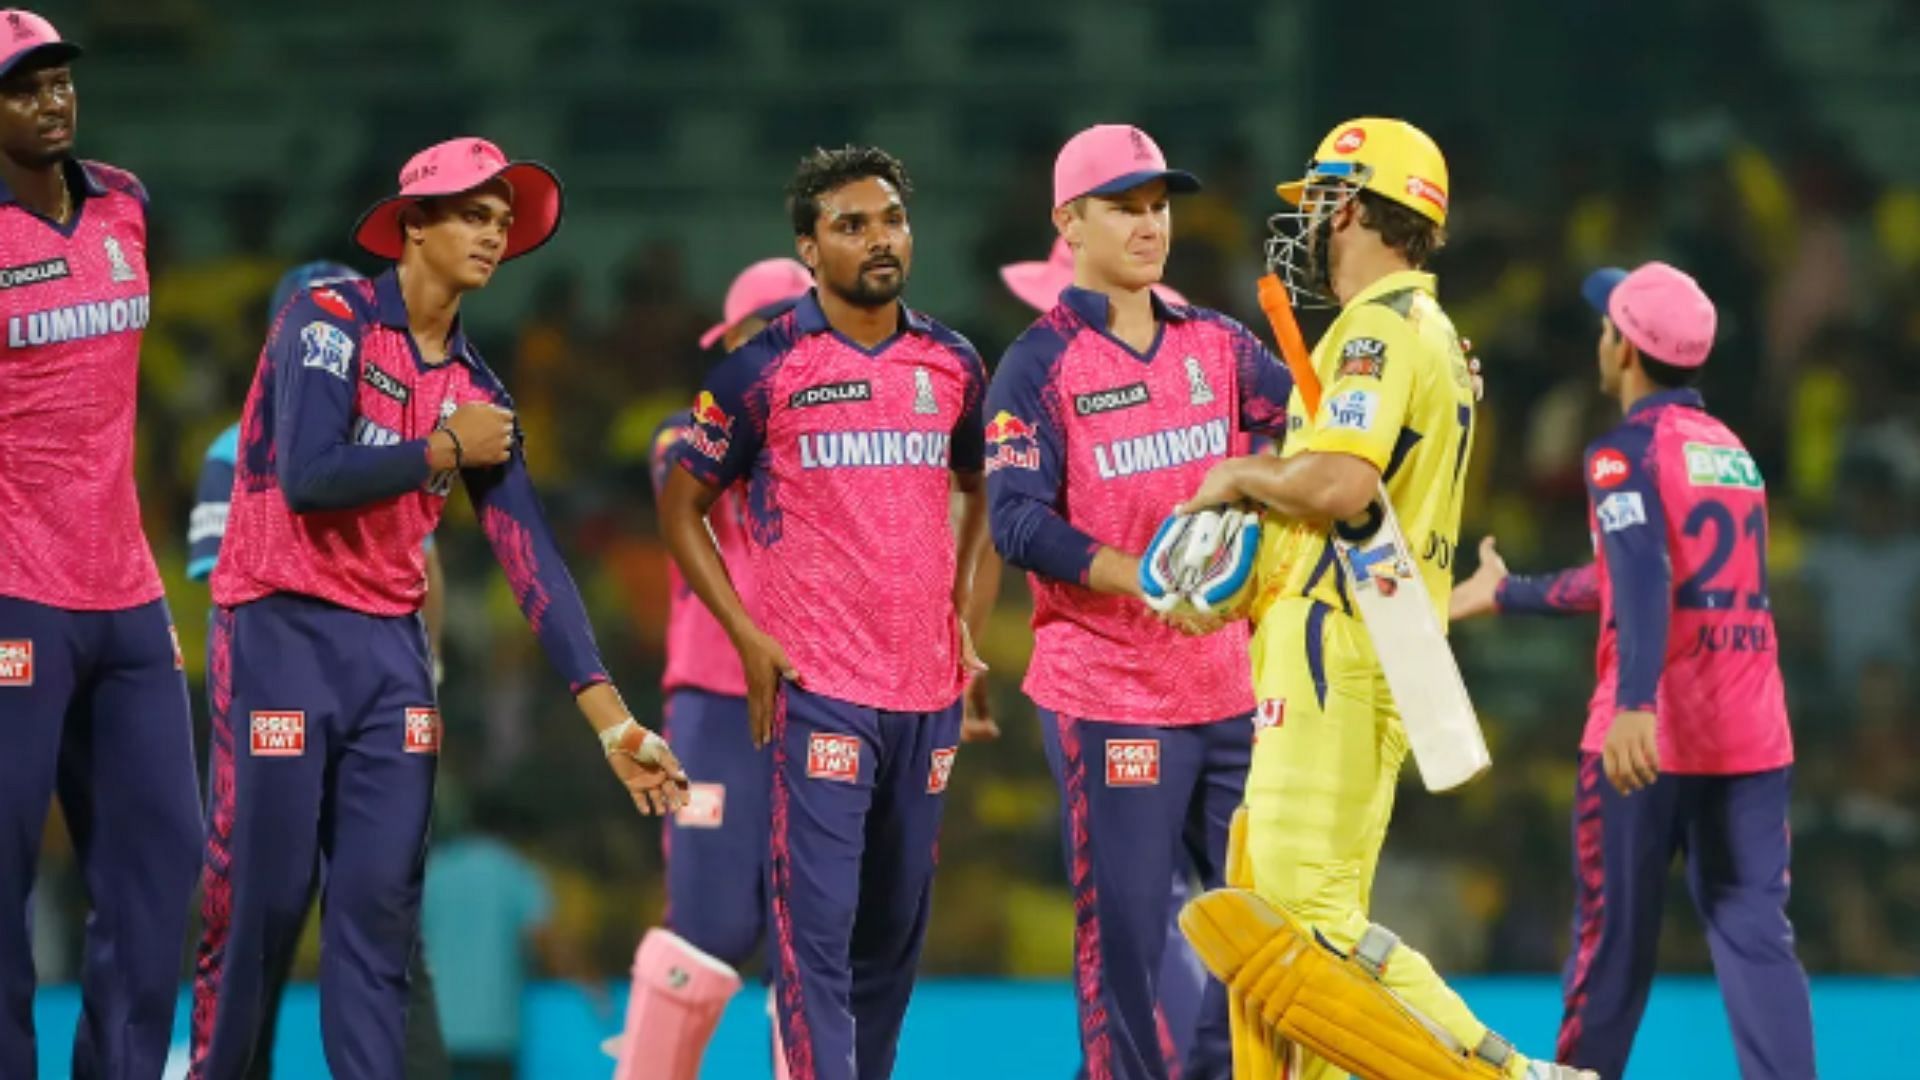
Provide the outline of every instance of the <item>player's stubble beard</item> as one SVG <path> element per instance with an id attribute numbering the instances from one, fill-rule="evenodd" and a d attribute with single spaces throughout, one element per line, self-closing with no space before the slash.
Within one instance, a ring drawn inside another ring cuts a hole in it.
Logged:
<path id="1" fill-rule="evenodd" d="M 880 308 L 897 301 L 904 291 L 909 276 L 907 264 L 895 254 L 875 255 L 864 261 L 849 283 L 828 280 L 825 285 L 839 298 L 852 306 L 868 309 Z M 890 265 L 898 269 L 890 284 L 873 281 L 868 274 L 877 267 Z"/>

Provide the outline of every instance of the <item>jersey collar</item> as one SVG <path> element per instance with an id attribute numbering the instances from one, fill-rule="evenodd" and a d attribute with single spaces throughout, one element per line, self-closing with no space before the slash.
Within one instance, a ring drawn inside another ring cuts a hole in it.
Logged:
<path id="1" fill-rule="evenodd" d="M 1059 302 L 1092 327 L 1104 331 L 1108 326 L 1111 303 L 1109 297 L 1101 292 L 1070 285 L 1060 292 Z M 1149 298 L 1157 321 L 1170 322 L 1183 322 L 1190 316 L 1186 308 L 1168 303 L 1156 292 L 1149 290 Z"/>
<path id="2" fill-rule="evenodd" d="M 1668 406 L 1674 406 L 1704 409 L 1704 400 L 1700 392 L 1696 389 L 1689 387 L 1658 391 L 1647 395 L 1636 402 L 1628 410 L 1626 416 L 1632 417 L 1651 410 Z"/>
<path id="3" fill-rule="evenodd" d="M 103 196 L 107 194 L 107 190 L 80 161 L 70 157 L 61 162 L 62 172 L 70 188 L 78 198 Z M 0 205 L 17 203 L 17 198 L 9 186 L 0 180 Z"/>
<path id="4" fill-rule="evenodd" d="M 403 295 L 397 278 L 397 268 L 392 268 L 378 276 L 373 283 L 376 308 L 376 321 L 382 326 L 405 332 L 410 331 L 410 323 Z M 457 358 L 471 367 L 477 365 L 478 357 L 462 329 L 460 318 L 456 315 L 449 341 L 449 355 Z"/>
<path id="5" fill-rule="evenodd" d="M 1417 270 L 1404 270 L 1388 274 L 1369 285 L 1343 306 L 1343 311 L 1352 309 L 1375 300 L 1385 295 L 1410 289 L 1415 289 L 1434 296 L 1436 289 L 1436 282 L 1433 274 Z"/>
<path id="6" fill-rule="evenodd" d="M 815 334 L 829 332 L 832 328 L 818 301 L 817 286 L 803 295 L 793 306 L 797 328 L 804 334 Z M 926 318 L 903 303 L 899 303 L 900 331 L 927 334 L 931 328 Z"/>

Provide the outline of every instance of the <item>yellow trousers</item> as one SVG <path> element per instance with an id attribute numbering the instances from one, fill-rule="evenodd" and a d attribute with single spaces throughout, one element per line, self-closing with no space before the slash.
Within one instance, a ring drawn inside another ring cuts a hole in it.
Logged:
<path id="1" fill-rule="evenodd" d="M 1254 891 L 1314 928 L 1335 946 L 1349 951 L 1367 927 L 1371 888 L 1407 746 L 1404 730 L 1363 623 L 1323 604 L 1296 598 L 1276 602 L 1259 621 L 1251 646 L 1256 696 L 1262 703 L 1261 718 L 1278 720 L 1258 731 L 1247 786 L 1247 856 Z M 1381 980 L 1410 1006 L 1470 1048 L 1479 1045 L 1487 1030 L 1423 956 L 1403 943 L 1394 953 Z M 1291 1080 L 1325 1080 L 1342 1075 L 1333 1065 L 1303 1051 Z"/>

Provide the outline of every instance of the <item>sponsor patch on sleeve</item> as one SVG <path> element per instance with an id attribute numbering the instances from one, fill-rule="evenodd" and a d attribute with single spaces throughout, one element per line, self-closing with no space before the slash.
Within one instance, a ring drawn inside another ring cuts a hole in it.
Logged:
<path id="1" fill-rule="evenodd" d="M 348 371 L 354 347 L 353 339 L 343 330 L 331 323 L 323 321 L 315 321 L 307 324 L 300 332 L 301 362 L 304 367 L 320 369 L 344 381 L 348 379 Z"/>
<path id="2" fill-rule="evenodd" d="M 1597 451 L 1590 460 L 1589 471 L 1591 481 L 1597 488 L 1608 489 L 1616 487 L 1627 480 L 1631 472 L 1631 466 L 1626 455 L 1619 451 L 1610 448 Z"/>
<path id="3" fill-rule="evenodd" d="M 1360 390 L 1349 390 L 1330 398 L 1326 404 L 1328 415 L 1327 428 L 1366 432 L 1371 431 L 1374 425 L 1379 403 L 1378 395 L 1370 391 Z"/>
<path id="4" fill-rule="evenodd" d="M 1377 379 L 1382 378 L 1387 358 L 1385 342 L 1369 336 L 1348 340 L 1343 347 L 1336 377 L 1361 377 Z"/>
<path id="5" fill-rule="evenodd" d="M 1612 493 L 1597 506 L 1596 516 L 1604 533 L 1615 533 L 1634 526 L 1645 524 L 1647 520 L 1643 498 L 1639 492 L 1628 491 Z"/>

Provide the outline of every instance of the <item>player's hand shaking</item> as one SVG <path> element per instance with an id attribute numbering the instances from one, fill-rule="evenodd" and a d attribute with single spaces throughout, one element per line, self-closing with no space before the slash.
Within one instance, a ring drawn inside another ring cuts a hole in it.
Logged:
<path id="1" fill-rule="evenodd" d="M 1603 766 L 1608 778 L 1623 795 L 1629 795 L 1654 783 L 1658 778 L 1660 769 L 1656 717 L 1651 711 L 1628 710 L 1616 714 L 1603 748 Z"/>
<path id="2" fill-rule="evenodd" d="M 783 648 L 774 638 L 754 628 L 735 645 L 743 664 L 747 686 L 750 727 L 754 746 L 758 749 L 769 744 L 774 711 L 781 680 L 789 680 L 800 686 L 804 684 Z"/>
<path id="3" fill-rule="evenodd" d="M 475 402 L 462 405 L 451 414 L 430 441 L 431 464 L 438 471 L 454 468 L 490 467 L 508 461 L 515 439 L 514 414 L 509 410 L 492 404 Z"/>
<path id="4" fill-rule="evenodd" d="M 1479 544 L 1479 564 L 1473 575 L 1455 585 L 1449 601 L 1449 616 L 1451 621 L 1459 621 L 1496 613 L 1497 609 L 1497 592 L 1501 583 L 1509 576 L 1509 569 L 1497 551 L 1495 537 L 1487 536 Z"/>

